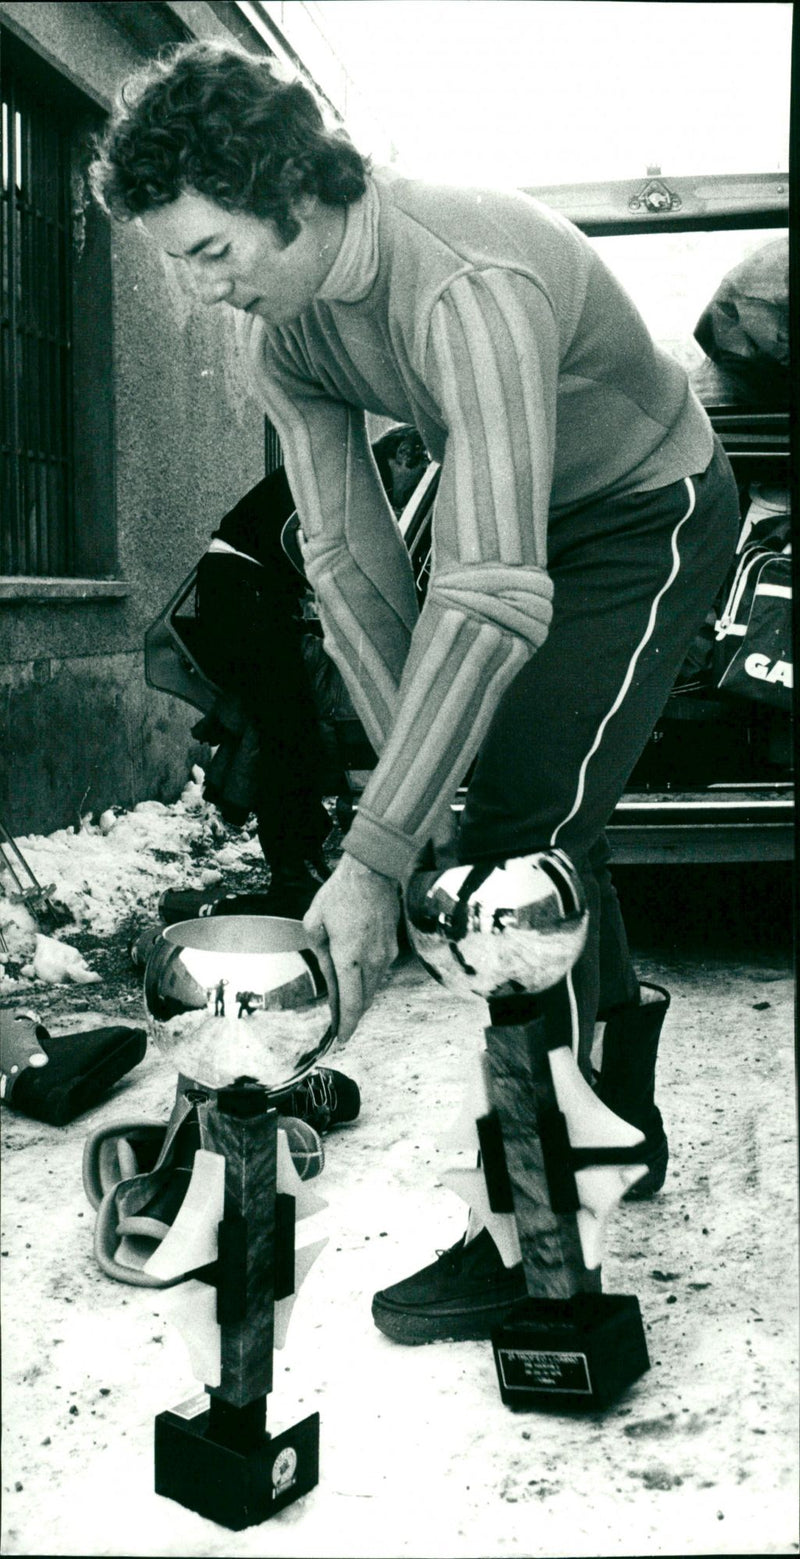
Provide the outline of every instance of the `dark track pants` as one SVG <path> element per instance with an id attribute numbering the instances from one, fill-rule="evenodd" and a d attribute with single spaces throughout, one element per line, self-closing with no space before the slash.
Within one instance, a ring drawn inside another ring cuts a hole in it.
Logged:
<path id="1" fill-rule="evenodd" d="M 638 986 L 615 893 L 606 867 L 610 855 L 603 832 L 669 695 L 689 647 L 732 561 L 740 522 L 737 489 L 727 458 L 718 443 L 707 471 L 658 490 L 595 503 L 551 520 L 549 568 L 554 585 L 554 613 L 548 639 L 508 687 L 487 733 L 468 792 L 459 839 L 459 859 L 472 862 L 557 846 L 569 853 L 584 882 L 591 910 L 587 948 L 567 981 L 569 1041 L 586 1076 L 596 1016 L 619 1003 L 637 999 Z"/>

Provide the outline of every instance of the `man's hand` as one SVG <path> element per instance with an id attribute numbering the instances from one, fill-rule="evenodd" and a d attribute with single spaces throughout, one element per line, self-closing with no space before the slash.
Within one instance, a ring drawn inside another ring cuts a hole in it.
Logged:
<path id="1" fill-rule="evenodd" d="M 334 1028 L 340 1045 L 346 1043 L 373 999 L 381 981 L 398 953 L 397 928 L 399 916 L 398 886 L 393 880 L 376 873 L 345 853 L 334 872 L 315 897 L 303 921 L 328 984 Z"/>

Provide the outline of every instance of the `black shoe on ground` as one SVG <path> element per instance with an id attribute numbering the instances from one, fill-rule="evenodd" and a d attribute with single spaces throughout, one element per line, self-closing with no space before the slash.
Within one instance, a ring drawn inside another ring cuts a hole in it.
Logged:
<path id="1" fill-rule="evenodd" d="M 230 915 L 261 915 L 301 920 L 325 879 L 315 863 L 305 861 L 296 868 L 275 868 L 268 890 L 243 894 L 232 894 L 206 889 L 168 889 L 160 896 L 158 910 L 162 923 L 169 925 L 196 918 Z"/>
<path id="2" fill-rule="evenodd" d="M 129 944 L 128 951 L 133 965 L 138 969 L 144 969 L 155 945 L 161 938 L 165 928 L 163 922 L 160 921 L 143 926 Z"/>
<path id="3" fill-rule="evenodd" d="M 494 1327 L 503 1319 L 512 1305 L 527 1294 L 522 1263 L 506 1269 L 489 1233 L 485 1229 L 466 1245 L 464 1236 L 450 1249 L 439 1254 L 438 1260 L 408 1278 L 375 1294 L 371 1313 L 378 1329 L 394 1341 L 406 1344 L 421 1344 L 436 1341 L 489 1340 Z"/>
<path id="4" fill-rule="evenodd" d="M 294 1087 L 291 1092 L 275 1096 L 273 1102 L 278 1112 L 307 1122 L 321 1135 L 337 1126 L 353 1122 L 360 1113 L 360 1092 L 356 1082 L 340 1072 L 320 1066 Z"/>

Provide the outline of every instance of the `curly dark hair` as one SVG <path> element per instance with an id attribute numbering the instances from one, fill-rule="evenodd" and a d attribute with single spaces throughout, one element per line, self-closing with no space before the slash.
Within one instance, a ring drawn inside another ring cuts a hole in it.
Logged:
<path id="1" fill-rule="evenodd" d="M 346 207 L 364 194 L 368 164 L 342 132 L 328 130 L 314 95 L 300 80 L 283 80 L 271 58 L 251 55 L 230 43 L 195 42 L 180 46 L 135 74 L 125 83 L 109 126 L 97 143 L 90 174 L 94 195 L 108 213 L 124 221 L 171 203 L 187 190 L 198 192 L 225 209 L 271 220 L 286 245 L 300 232 L 290 207 L 301 195 L 314 194 L 326 205 Z"/>

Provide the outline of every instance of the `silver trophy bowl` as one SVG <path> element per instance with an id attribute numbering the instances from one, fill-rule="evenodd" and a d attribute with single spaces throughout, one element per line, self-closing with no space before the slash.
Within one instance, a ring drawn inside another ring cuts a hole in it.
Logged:
<path id="1" fill-rule="evenodd" d="M 288 1090 L 309 1072 L 334 1043 L 326 984 L 302 922 L 277 917 L 231 916 L 192 920 L 167 927 L 148 958 L 144 979 L 144 998 L 150 1032 L 155 1044 L 179 1072 L 215 1091 L 244 1079 L 259 1084 L 275 1095 Z"/>
<path id="2" fill-rule="evenodd" d="M 405 893 L 405 911 L 410 941 L 420 959 L 434 977 L 458 994 L 490 998 L 523 992 L 536 994 L 558 983 L 572 968 L 584 948 L 588 927 L 588 909 L 582 883 L 569 857 L 561 850 L 553 849 L 482 866 L 459 866 L 414 874 Z"/>

